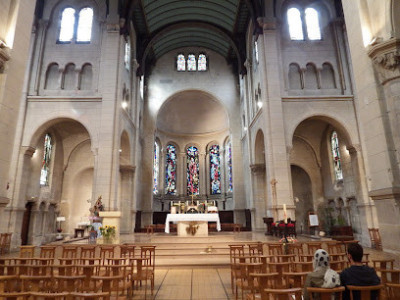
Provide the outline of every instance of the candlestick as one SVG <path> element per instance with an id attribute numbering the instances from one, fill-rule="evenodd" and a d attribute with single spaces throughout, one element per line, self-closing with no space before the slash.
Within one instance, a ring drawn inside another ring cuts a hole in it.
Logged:
<path id="1" fill-rule="evenodd" d="M 284 219 L 285 224 L 287 224 L 287 215 L 286 204 L 283 204 Z"/>

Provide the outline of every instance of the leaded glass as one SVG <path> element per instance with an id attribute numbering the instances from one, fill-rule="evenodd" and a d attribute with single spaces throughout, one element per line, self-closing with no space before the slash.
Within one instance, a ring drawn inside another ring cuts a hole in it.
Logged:
<path id="1" fill-rule="evenodd" d="M 77 32 L 77 41 L 80 42 L 90 42 L 91 38 L 92 29 L 93 13 L 93 9 L 88 7 L 80 10 L 79 15 L 78 25 Z"/>
<path id="2" fill-rule="evenodd" d="M 192 146 L 187 149 L 187 195 L 199 195 L 199 155 L 198 150 L 196 147 Z"/>
<path id="3" fill-rule="evenodd" d="M 186 65 L 185 56 L 183 54 L 179 54 L 177 57 L 177 71 L 185 71 L 186 69 Z"/>
<path id="4" fill-rule="evenodd" d="M 233 190 L 232 171 L 232 152 L 231 143 L 229 140 L 226 145 L 225 155 L 226 159 L 226 165 L 228 184 L 227 191 L 230 192 L 234 191 Z"/>
<path id="5" fill-rule="evenodd" d="M 158 190 L 159 170 L 159 162 L 160 148 L 157 142 L 155 142 L 154 145 L 154 151 L 153 170 L 153 194 L 158 194 Z"/>
<path id="6" fill-rule="evenodd" d="M 313 8 L 307 8 L 305 11 L 305 18 L 307 29 L 307 35 L 309 40 L 320 40 L 321 38 L 321 33 L 320 29 L 318 12 Z"/>
<path id="7" fill-rule="evenodd" d="M 187 61 L 187 65 L 188 71 L 196 71 L 196 58 L 194 54 L 189 54 L 188 57 Z"/>
<path id="8" fill-rule="evenodd" d="M 52 148 L 52 140 L 50 135 L 46 134 L 45 136 L 43 153 L 43 157 L 41 170 L 40 181 L 40 185 L 44 185 L 45 186 L 49 185 L 50 164 L 51 160 Z"/>
<path id="9" fill-rule="evenodd" d="M 64 42 L 69 42 L 72 40 L 74 32 L 75 22 L 75 10 L 72 8 L 67 8 L 63 10 L 61 18 L 60 32 L 59 37 L 59 41 Z"/>
<path id="10" fill-rule="evenodd" d="M 210 147 L 210 180 L 211 194 L 221 194 L 221 184 L 220 163 L 220 156 L 219 145 L 214 145 Z"/>
<path id="11" fill-rule="evenodd" d="M 165 192 L 166 194 L 175 195 L 176 193 L 176 167 L 177 169 L 176 147 L 172 145 L 168 145 L 166 149 L 166 181 Z"/>
<path id="12" fill-rule="evenodd" d="M 336 131 L 333 131 L 331 137 L 331 149 L 334 166 L 334 171 L 336 180 L 342 180 L 343 178 L 342 168 L 341 163 L 340 152 L 339 143 Z"/>
<path id="13" fill-rule="evenodd" d="M 304 38 L 303 32 L 302 23 L 300 12 L 297 8 L 290 8 L 287 12 L 287 16 L 289 29 L 290 39 L 293 40 L 303 40 Z"/>
<path id="14" fill-rule="evenodd" d="M 202 54 L 200 54 L 198 60 L 198 71 L 206 71 L 207 69 L 207 60 L 206 55 Z"/>

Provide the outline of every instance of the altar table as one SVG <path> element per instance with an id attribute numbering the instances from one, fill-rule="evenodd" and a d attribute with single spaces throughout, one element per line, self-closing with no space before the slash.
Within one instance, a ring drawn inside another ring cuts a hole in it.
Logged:
<path id="1" fill-rule="evenodd" d="M 217 213 L 209 213 L 205 214 L 199 213 L 201 214 L 167 214 L 167 216 L 165 226 L 165 231 L 166 233 L 170 233 L 170 227 L 169 223 L 172 222 L 190 222 L 194 221 L 203 222 L 216 222 L 216 225 L 217 231 L 221 231 L 221 226 L 219 216 Z"/>

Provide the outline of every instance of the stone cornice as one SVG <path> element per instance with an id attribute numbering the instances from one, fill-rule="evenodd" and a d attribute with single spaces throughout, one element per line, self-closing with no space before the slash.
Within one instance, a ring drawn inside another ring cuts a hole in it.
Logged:
<path id="1" fill-rule="evenodd" d="M 8 205 L 9 204 L 11 200 L 9 198 L 2 196 L 0 196 L 0 207 L 4 207 Z"/>
<path id="2" fill-rule="evenodd" d="M 136 167 L 137 166 L 129 165 L 120 165 L 120 171 L 122 172 L 126 172 L 135 173 Z"/>
<path id="3" fill-rule="evenodd" d="M 263 163 L 259 164 L 251 164 L 250 166 L 252 174 L 253 173 L 261 173 L 265 172 L 266 168 L 265 164 Z"/>
<path id="4" fill-rule="evenodd" d="M 400 200 L 400 188 L 398 187 L 389 187 L 391 188 L 386 188 L 369 191 L 369 196 L 374 200 Z"/>
<path id="5" fill-rule="evenodd" d="M 258 19 L 257 17 L 257 21 L 260 27 L 264 29 L 262 30 L 276 30 L 277 28 L 277 22 L 275 21 L 270 21 L 266 18 L 259 17 Z"/>
<path id="6" fill-rule="evenodd" d="M 386 41 L 378 43 L 375 45 L 371 46 L 368 52 L 369 57 L 373 60 L 376 71 L 378 72 L 381 83 L 384 84 L 389 81 L 400 77 L 400 71 L 399 67 L 400 63 L 400 40 L 393 38 Z"/>

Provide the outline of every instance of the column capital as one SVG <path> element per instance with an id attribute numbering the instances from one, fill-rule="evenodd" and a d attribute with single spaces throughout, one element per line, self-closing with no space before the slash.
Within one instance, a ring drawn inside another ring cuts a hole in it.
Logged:
<path id="1" fill-rule="evenodd" d="M 276 20 L 272 21 L 269 19 L 263 17 L 259 17 L 258 19 L 257 17 L 257 21 L 260 27 L 265 31 L 272 30 L 276 30 L 278 26 Z"/>
<path id="2" fill-rule="evenodd" d="M 266 169 L 266 167 L 264 163 L 260 163 L 262 164 L 251 164 L 250 166 L 251 172 L 256 174 L 257 173 L 264 173 Z"/>
<path id="3" fill-rule="evenodd" d="M 7 61 L 10 60 L 9 48 L 6 45 L 1 39 L 0 41 L 0 74 L 2 74 L 5 70 L 5 66 Z"/>
<path id="4" fill-rule="evenodd" d="M 350 154 L 354 154 L 358 152 L 361 152 L 361 145 L 359 144 L 352 144 L 354 145 L 349 145 L 345 148 L 349 151 Z"/>
<path id="5" fill-rule="evenodd" d="M 383 42 L 377 39 L 376 44 L 372 45 L 368 51 L 368 55 L 372 60 L 374 64 L 375 68 L 378 73 L 381 84 L 385 84 L 389 81 L 400 78 L 400 67 L 399 69 L 400 61 L 400 39 L 392 38 L 388 40 Z"/>

